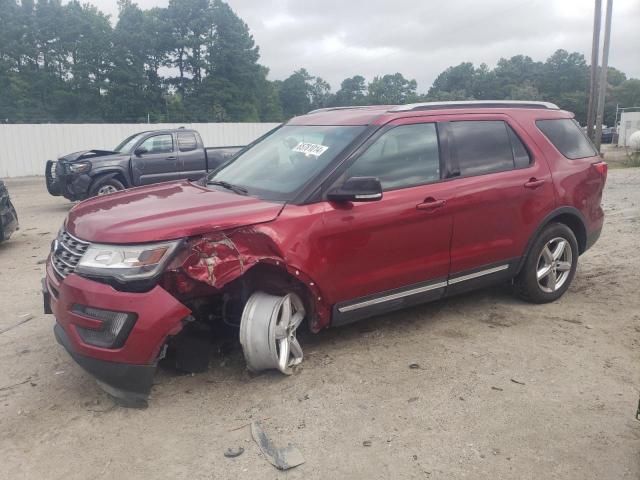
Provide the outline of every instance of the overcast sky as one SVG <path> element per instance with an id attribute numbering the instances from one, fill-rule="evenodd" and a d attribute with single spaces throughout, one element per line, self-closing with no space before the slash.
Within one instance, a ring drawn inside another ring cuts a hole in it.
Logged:
<path id="1" fill-rule="evenodd" d="M 369 80 L 376 75 L 399 72 L 418 81 L 418 91 L 425 92 L 438 74 L 447 67 L 469 60 L 477 65 L 483 62 L 493 67 L 500 58 L 521 54 L 529 55 L 535 60 L 544 60 L 559 48 L 583 53 L 589 62 L 594 0 L 444 0 L 228 0 L 229 4 L 248 25 L 260 50 L 262 64 L 270 68 L 270 79 L 282 79 L 302 67 L 330 82 L 335 92 L 343 78 L 361 74 Z M 609 65 L 619 68 L 631 77 L 640 78 L 640 0 L 615 0 Z M 117 18 L 117 0 L 88 0 L 113 18 Z M 167 5 L 168 0 L 137 0 L 142 9 Z"/>

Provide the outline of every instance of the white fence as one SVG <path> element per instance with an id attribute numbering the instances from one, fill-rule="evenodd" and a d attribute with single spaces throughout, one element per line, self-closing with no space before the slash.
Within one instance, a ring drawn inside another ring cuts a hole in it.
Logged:
<path id="1" fill-rule="evenodd" d="M 0 125 L 0 178 L 36 175 L 44 175 L 46 161 L 77 151 L 93 149 L 112 149 L 128 136 L 140 131 L 184 127 L 199 130 L 206 147 L 246 145 L 279 124 L 273 123 L 216 123 L 170 124 L 8 124 Z"/>

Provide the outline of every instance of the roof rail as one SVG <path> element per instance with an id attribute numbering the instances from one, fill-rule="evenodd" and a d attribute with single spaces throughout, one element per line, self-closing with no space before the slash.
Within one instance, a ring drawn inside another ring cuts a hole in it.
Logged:
<path id="1" fill-rule="evenodd" d="M 375 109 L 384 108 L 386 105 L 360 105 L 356 106 L 340 106 L 323 108 L 317 109 L 307 112 L 307 114 L 311 114 L 316 113 L 330 111 L 342 110 L 357 109 Z"/>
<path id="2" fill-rule="evenodd" d="M 392 112 L 422 110 L 457 108 L 527 108 L 550 109 L 559 110 L 558 106 L 550 102 L 515 100 L 471 100 L 467 101 L 431 102 L 418 103 L 399 105 L 389 110 Z"/>

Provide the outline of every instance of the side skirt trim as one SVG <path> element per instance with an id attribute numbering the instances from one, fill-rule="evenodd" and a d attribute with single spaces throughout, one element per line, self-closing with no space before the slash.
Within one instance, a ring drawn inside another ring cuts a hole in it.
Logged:
<path id="1" fill-rule="evenodd" d="M 459 283 L 465 281 L 474 279 L 482 276 L 491 274 L 499 272 L 507 269 L 511 266 L 508 264 L 504 264 L 491 268 L 465 275 L 451 279 L 447 282 L 449 285 Z"/>
<path id="2" fill-rule="evenodd" d="M 429 285 L 397 293 L 379 297 L 369 300 L 337 308 L 340 313 L 347 312 L 374 305 L 398 299 L 415 294 L 422 293 L 437 289 L 442 288 L 447 286 L 447 282 L 443 281 Z"/>
<path id="3" fill-rule="evenodd" d="M 446 295 L 452 295 L 491 284 L 501 280 L 506 280 L 514 274 L 514 268 L 519 258 L 508 261 L 490 265 L 485 268 L 451 278 L 443 278 L 417 284 L 411 286 L 363 297 L 339 304 L 334 305 L 331 326 L 343 325 L 361 319 L 439 299 Z"/>

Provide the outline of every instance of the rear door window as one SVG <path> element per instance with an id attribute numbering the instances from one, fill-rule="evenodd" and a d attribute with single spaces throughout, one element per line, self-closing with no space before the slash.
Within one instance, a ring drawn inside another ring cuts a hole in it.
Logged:
<path id="1" fill-rule="evenodd" d="M 389 190 L 414 186 L 431 182 L 440 179 L 440 159 L 438 143 L 438 137 L 435 123 L 425 123 L 397 126 L 384 133 L 348 168 L 345 178 L 371 176 L 379 179 L 384 190 Z"/>
<path id="2" fill-rule="evenodd" d="M 195 150 L 197 147 L 197 141 L 196 137 L 194 133 L 186 132 L 179 132 L 177 136 L 179 148 L 180 152 L 187 152 Z"/>
<path id="3" fill-rule="evenodd" d="M 598 153 L 576 122 L 572 119 L 551 119 L 549 120 L 537 120 L 536 124 L 551 143 L 566 157 L 570 159 L 576 159 L 596 156 Z"/>
<path id="4" fill-rule="evenodd" d="M 473 176 L 525 167 L 530 164 L 531 158 L 524 144 L 511 128 L 504 121 L 484 120 L 476 121 L 458 121 L 450 122 L 451 137 L 453 141 L 452 150 L 454 161 L 461 176 Z"/>

